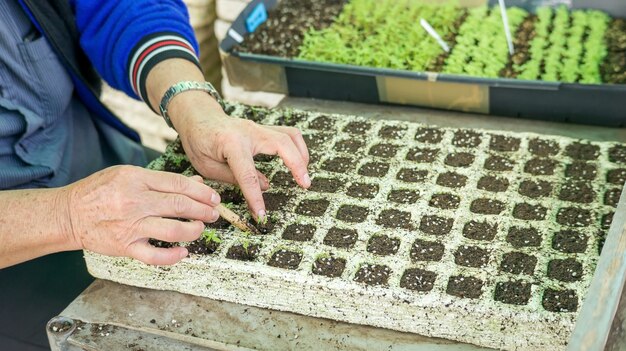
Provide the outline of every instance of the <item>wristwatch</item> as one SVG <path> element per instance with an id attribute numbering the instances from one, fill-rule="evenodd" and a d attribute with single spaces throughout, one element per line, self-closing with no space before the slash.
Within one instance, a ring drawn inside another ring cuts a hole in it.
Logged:
<path id="1" fill-rule="evenodd" d="M 175 129 L 169 116 L 167 108 L 172 99 L 177 95 L 185 91 L 194 90 L 205 91 L 217 101 L 224 110 L 226 108 L 220 95 L 210 82 L 182 81 L 171 86 L 165 93 L 160 103 L 159 108 L 161 114 L 168 126 Z"/>

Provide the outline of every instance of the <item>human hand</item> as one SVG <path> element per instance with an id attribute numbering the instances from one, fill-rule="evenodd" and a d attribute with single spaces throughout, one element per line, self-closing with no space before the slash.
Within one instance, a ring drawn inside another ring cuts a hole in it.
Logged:
<path id="1" fill-rule="evenodd" d="M 147 264 L 162 265 L 174 264 L 189 254 L 185 247 L 157 248 L 148 243 L 149 237 L 169 242 L 190 241 L 198 239 L 205 227 L 204 222 L 214 222 L 220 216 L 214 208 L 220 201 L 219 195 L 212 189 L 202 183 L 200 177 L 187 177 L 176 174 L 148 170 L 132 166 L 115 166 L 96 173 L 67 187 L 67 203 L 70 219 L 72 236 L 76 247 L 111 256 L 125 256 L 135 258 Z M 191 221 L 185 222 L 171 218 L 183 218 Z"/>
<path id="2" fill-rule="evenodd" d="M 276 155 L 280 156 L 298 184 L 304 188 L 308 188 L 311 182 L 307 169 L 309 158 L 308 150 L 300 131 L 295 128 L 289 127 L 260 125 L 251 121 L 228 116 L 216 108 L 213 116 L 207 116 L 206 110 L 198 109 L 188 109 L 184 118 L 185 123 L 181 126 L 177 126 L 184 149 L 196 169 L 205 177 L 239 185 L 248 203 L 250 210 L 257 220 L 266 216 L 266 212 L 262 194 L 269 186 L 268 178 L 255 168 L 253 157 L 258 154 Z M 209 95 L 204 94 L 199 97 L 205 99 Z"/>

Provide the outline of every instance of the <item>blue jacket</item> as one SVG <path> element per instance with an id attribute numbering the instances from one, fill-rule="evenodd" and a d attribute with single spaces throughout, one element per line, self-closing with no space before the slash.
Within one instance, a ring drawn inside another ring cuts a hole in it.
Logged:
<path id="1" fill-rule="evenodd" d="M 138 134 L 124 124 L 99 101 L 101 77 L 114 88 L 124 91 L 129 96 L 147 101 L 147 93 L 145 89 L 145 81 L 150 69 L 163 60 L 176 57 L 190 60 L 199 66 L 198 55 L 198 46 L 191 27 L 186 5 L 180 0 L 18 0 L 34 24 L 50 43 L 71 75 L 77 94 L 92 113 L 119 130 L 132 139 L 139 140 Z"/>

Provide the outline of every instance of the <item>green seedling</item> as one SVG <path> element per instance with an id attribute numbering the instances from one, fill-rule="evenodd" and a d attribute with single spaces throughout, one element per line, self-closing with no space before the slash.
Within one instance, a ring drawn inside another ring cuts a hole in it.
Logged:
<path id="1" fill-rule="evenodd" d="M 222 241 L 219 237 L 216 230 L 214 229 L 210 229 L 206 228 L 201 235 L 201 238 L 207 245 L 213 242 L 220 244 Z"/>
<path id="2" fill-rule="evenodd" d="M 249 254 L 249 247 L 251 243 L 250 240 L 246 239 L 242 241 L 242 246 L 246 254 Z"/>

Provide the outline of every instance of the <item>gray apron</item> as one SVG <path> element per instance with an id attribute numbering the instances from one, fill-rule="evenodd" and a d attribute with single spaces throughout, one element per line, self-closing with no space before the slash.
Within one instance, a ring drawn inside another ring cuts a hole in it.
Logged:
<path id="1" fill-rule="evenodd" d="M 117 164 L 145 165 L 147 161 L 142 146 L 129 139 L 97 118 L 93 118 L 85 106 L 74 93 L 74 88 L 71 78 L 47 41 L 36 30 L 16 0 L 0 0 L 0 189 L 43 187 L 57 187 L 73 182 L 101 169 Z"/>

